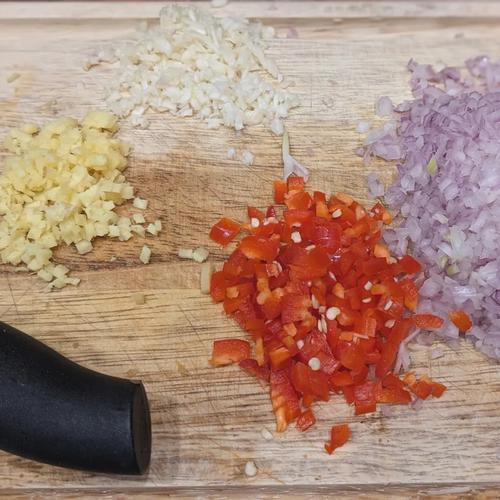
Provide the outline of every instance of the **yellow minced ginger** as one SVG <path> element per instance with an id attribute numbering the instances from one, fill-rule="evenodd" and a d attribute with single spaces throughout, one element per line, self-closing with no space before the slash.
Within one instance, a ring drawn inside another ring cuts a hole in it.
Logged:
<path id="1" fill-rule="evenodd" d="M 113 211 L 116 206 L 134 197 L 134 189 L 126 180 L 122 172 L 126 168 L 129 146 L 113 137 L 118 128 L 117 118 L 108 112 L 92 111 L 80 122 L 71 118 L 60 118 L 47 124 L 40 129 L 35 125 L 29 124 L 11 131 L 3 144 L 12 155 L 6 159 L 0 181 L 0 256 L 2 263 L 25 266 L 29 270 L 35 272 L 52 287 L 61 288 L 68 284 L 78 285 L 79 279 L 68 276 L 69 269 L 52 261 L 53 249 L 61 244 L 73 245 L 79 253 L 84 254 L 92 250 L 92 240 L 98 236 L 116 237 L 123 241 L 132 237 L 132 221 L 127 217 L 121 217 Z"/>

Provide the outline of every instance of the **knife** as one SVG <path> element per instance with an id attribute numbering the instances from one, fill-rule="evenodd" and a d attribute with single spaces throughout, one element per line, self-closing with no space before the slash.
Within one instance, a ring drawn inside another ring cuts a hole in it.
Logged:
<path id="1" fill-rule="evenodd" d="M 151 454 L 151 422 L 147 396 L 142 383 L 105 375 L 80 366 L 34 338 L 0 321 L 0 448 L 16 455 L 58 466 L 104 473 L 141 475 L 147 471 Z"/>

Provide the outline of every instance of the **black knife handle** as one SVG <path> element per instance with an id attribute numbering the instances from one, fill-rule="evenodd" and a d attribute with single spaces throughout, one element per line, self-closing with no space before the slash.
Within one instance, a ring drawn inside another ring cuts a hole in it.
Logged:
<path id="1" fill-rule="evenodd" d="M 97 472 L 125 474 L 144 474 L 149 466 L 151 451 L 151 424 L 147 397 L 142 383 L 109 376 L 87 369 L 69 360 L 39 341 L 0 321 L 0 448 L 12 453 L 48 464 Z"/>

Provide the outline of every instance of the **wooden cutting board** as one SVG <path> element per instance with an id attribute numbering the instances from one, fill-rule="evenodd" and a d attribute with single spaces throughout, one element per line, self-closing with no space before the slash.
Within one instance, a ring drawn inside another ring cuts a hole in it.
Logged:
<path id="1" fill-rule="evenodd" d="M 420 491 L 451 494 L 486 489 L 484 496 L 494 497 L 500 482 L 500 371 L 465 342 L 456 352 L 446 348 L 443 358 L 431 360 L 429 348 L 414 348 L 414 369 L 443 381 L 450 388 L 442 399 L 427 402 L 421 411 L 398 407 L 390 419 L 378 414 L 356 419 L 340 398 L 317 407 L 318 424 L 304 435 L 293 428 L 267 442 L 260 433 L 264 429 L 275 430 L 267 391 L 235 367 L 212 369 L 208 364 L 213 339 L 242 334 L 199 289 L 199 265 L 177 259 L 177 248 L 203 245 L 210 249 L 212 261 L 220 265 L 225 253 L 207 240 L 208 229 L 223 213 L 241 220 L 248 204 L 264 207 L 272 200 L 272 180 L 281 175 L 280 140 L 261 128 L 247 129 L 239 136 L 230 130 L 210 131 L 194 120 L 154 114 L 149 130 L 134 130 L 124 121 L 120 135 L 135 147 L 127 174 L 139 193 L 150 200 L 149 217 L 161 217 L 165 229 L 158 239 L 147 239 L 154 252 L 150 266 L 140 265 L 138 255 L 144 241 L 138 238 L 128 242 L 96 241 L 95 251 L 83 257 L 66 248 L 58 252 L 58 259 L 82 278 L 81 286 L 47 294 L 36 278 L 3 267 L 0 283 L 0 318 L 35 336 L 83 365 L 114 375 L 144 380 L 150 397 L 154 434 L 153 459 L 148 477 L 141 479 L 102 476 L 58 469 L 0 453 L 0 494 L 28 492 L 91 495 L 97 492 L 212 496 L 237 495 L 243 498 L 258 494 L 319 495 L 329 491 L 348 496 L 362 493 L 371 498 L 406 497 Z M 346 191 L 366 202 L 365 167 L 354 153 L 362 138 L 354 131 L 358 119 L 372 119 L 374 101 L 381 95 L 389 95 L 397 102 L 408 96 L 406 64 L 411 57 L 422 62 L 456 64 L 482 52 L 500 57 L 500 4 L 492 2 L 232 2 L 217 14 L 240 13 L 276 26 L 278 37 L 269 49 L 303 101 L 287 121 L 294 156 L 311 168 L 310 189 Z M 82 68 L 85 58 L 103 45 L 130 34 L 141 19 L 155 19 L 159 3 L 0 3 L 0 136 L 24 121 L 42 123 L 56 116 L 70 115 L 80 119 L 88 109 L 102 107 L 103 89 L 112 77 L 112 70 L 103 66 L 86 73 Z M 330 457 L 322 450 L 331 424 L 349 422 L 354 434 L 351 442 Z M 253 151 L 256 165 L 247 169 L 240 160 L 227 160 L 227 148 Z M 260 473 L 248 479 L 243 472 L 246 461 L 255 461 Z M 130 296 L 139 290 L 147 296 L 146 305 L 136 306 Z M 389 181 L 393 167 L 379 164 L 383 177 Z M 21 77 L 7 85 L 6 77 L 17 71 Z"/>

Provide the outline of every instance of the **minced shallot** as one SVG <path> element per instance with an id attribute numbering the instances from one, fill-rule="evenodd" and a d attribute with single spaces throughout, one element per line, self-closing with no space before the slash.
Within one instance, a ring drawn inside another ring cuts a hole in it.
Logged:
<path id="1" fill-rule="evenodd" d="M 283 134 L 282 147 L 283 175 L 285 181 L 291 174 L 303 177 L 307 181 L 309 177 L 309 173 L 308 169 L 298 162 L 290 153 L 290 147 L 288 131 Z"/>
<path id="2" fill-rule="evenodd" d="M 496 359 L 500 358 L 500 120 L 500 61 L 494 62 L 487 57 L 481 56 L 466 61 L 465 68 L 448 67 L 438 71 L 432 67 L 410 61 L 412 99 L 394 107 L 394 118 L 380 129 L 369 133 L 362 152 L 367 162 L 372 155 L 397 161 L 398 178 L 385 194 L 384 200 L 392 211 L 399 211 L 400 220 L 392 231 L 386 231 L 385 240 L 395 253 L 404 254 L 408 249 L 425 264 L 425 275 L 422 279 L 420 311 L 429 310 L 431 305 L 434 312 L 445 319 L 452 310 L 463 310 L 472 318 L 473 326 L 464 334 L 479 350 Z M 433 333 L 447 340 L 458 339 L 460 330 L 448 320 L 441 330 Z M 370 191 L 380 194 L 380 187 L 375 176 L 370 176 Z M 378 104 L 379 114 L 386 115 L 389 109 L 389 102 L 385 100 Z"/>

